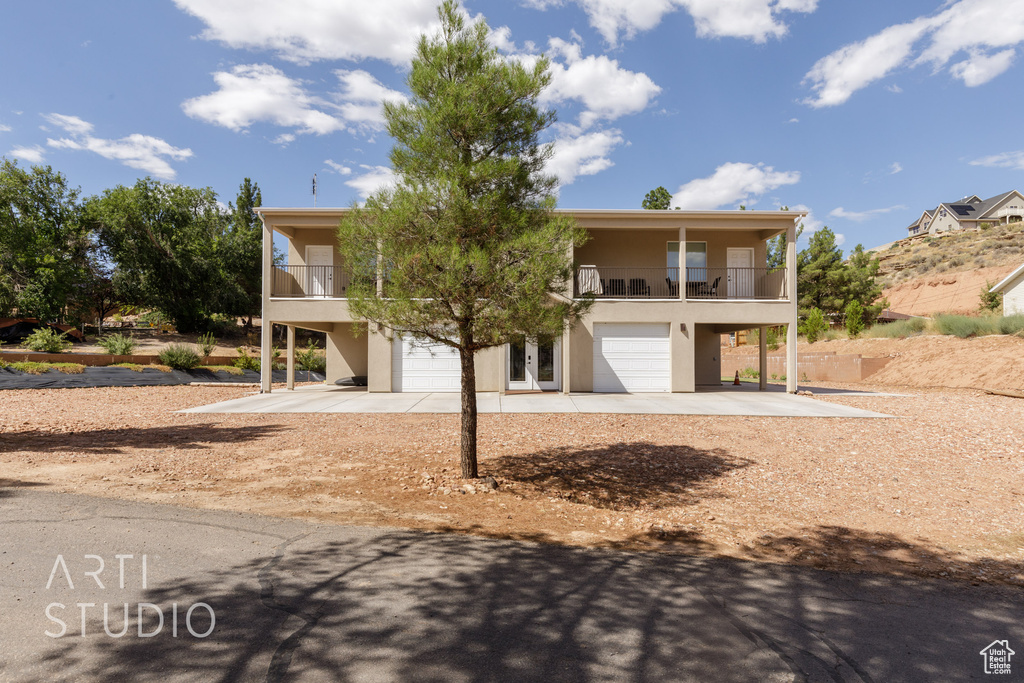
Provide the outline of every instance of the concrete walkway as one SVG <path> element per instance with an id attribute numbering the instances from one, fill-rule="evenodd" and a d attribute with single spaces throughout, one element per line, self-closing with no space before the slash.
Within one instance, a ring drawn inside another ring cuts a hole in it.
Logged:
<path id="1" fill-rule="evenodd" d="M 496 392 L 478 393 L 478 412 L 483 413 L 567 413 L 652 414 L 797 417 L 883 418 L 892 416 L 786 393 L 783 387 L 771 387 L 766 391 L 758 391 L 755 384 L 738 387 L 718 387 L 687 394 L 676 393 L 616 394 L 584 393 L 575 394 L 541 393 L 500 395 Z M 369 393 L 363 389 L 312 385 L 298 388 L 294 391 L 278 390 L 271 393 L 253 395 L 181 411 L 194 413 L 460 413 L 460 395 L 456 393 Z M 865 392 L 832 392 L 849 394 L 876 395 Z"/>

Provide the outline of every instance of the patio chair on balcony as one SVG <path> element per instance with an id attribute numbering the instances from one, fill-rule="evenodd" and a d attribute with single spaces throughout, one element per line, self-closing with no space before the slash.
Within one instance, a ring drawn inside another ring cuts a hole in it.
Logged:
<path id="1" fill-rule="evenodd" d="M 646 279 L 640 278 L 631 278 L 629 284 L 629 297 L 650 297 L 651 288 L 647 284 Z"/>
<path id="2" fill-rule="evenodd" d="M 707 288 L 707 296 L 712 297 L 717 296 L 717 289 L 721 279 L 720 275 L 719 277 L 716 277 L 711 286 Z"/>
<path id="3" fill-rule="evenodd" d="M 665 279 L 667 287 L 669 294 L 669 296 L 674 298 L 678 297 L 679 291 L 679 285 L 678 281 L 672 281 L 671 278 L 666 277 Z"/>
<path id="4" fill-rule="evenodd" d="M 626 281 L 622 278 L 610 278 L 607 287 L 605 290 L 606 294 L 613 296 L 626 296 Z"/>

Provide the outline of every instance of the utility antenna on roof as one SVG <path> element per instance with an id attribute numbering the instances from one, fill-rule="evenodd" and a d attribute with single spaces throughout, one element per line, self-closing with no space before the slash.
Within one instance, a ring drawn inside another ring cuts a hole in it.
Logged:
<path id="1" fill-rule="evenodd" d="M 314 208 L 316 207 L 317 193 L 317 176 L 315 172 L 312 181 L 312 186 L 313 204 Z"/>

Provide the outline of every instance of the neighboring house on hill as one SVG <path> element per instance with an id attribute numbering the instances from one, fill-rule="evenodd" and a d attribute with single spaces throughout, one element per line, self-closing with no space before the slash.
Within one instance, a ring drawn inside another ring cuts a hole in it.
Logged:
<path id="1" fill-rule="evenodd" d="M 477 391 L 541 390 L 567 392 L 694 392 L 697 386 L 721 384 L 721 335 L 760 327 L 760 340 L 766 340 L 765 326 L 785 326 L 794 333 L 797 325 L 796 266 L 796 227 L 805 211 L 770 211 L 557 210 L 572 216 L 591 239 L 566 257 L 577 265 L 572 291 L 552 292 L 552 297 L 593 295 L 596 300 L 586 317 L 564 335 L 537 343 L 521 342 L 478 352 L 476 369 Z M 445 346 L 423 346 L 411 338 L 374 331 L 353 334 L 360 321 L 350 314 L 346 293 L 349 278 L 337 248 L 337 225 L 350 209 L 261 207 L 256 210 L 264 224 L 262 319 L 262 391 L 271 390 L 272 324 L 288 327 L 288 359 L 294 358 L 294 328 L 326 332 L 327 382 L 359 378 L 371 392 L 428 392 L 461 390 L 458 351 Z M 779 235 L 787 235 L 787 263 L 781 268 L 767 267 L 767 241 Z M 272 252 L 275 232 L 287 238 L 287 265 L 275 265 Z M 763 342 L 760 348 L 762 389 L 767 372 L 767 352 Z M 796 344 L 788 344 L 787 367 L 796 368 Z M 796 392 L 798 372 L 787 373 L 787 391 Z"/>
<path id="2" fill-rule="evenodd" d="M 1003 315 L 1009 315 L 1024 314 L 1024 265 L 1022 265 L 1003 280 L 993 287 L 990 292 L 1003 294 Z"/>
<path id="3" fill-rule="evenodd" d="M 1024 216 L 1024 195 L 1015 190 L 983 200 L 975 194 L 955 202 L 942 203 L 935 209 L 924 211 L 919 219 L 908 227 L 908 236 L 932 234 L 978 228 L 981 223 L 1000 224 L 1021 221 Z"/>

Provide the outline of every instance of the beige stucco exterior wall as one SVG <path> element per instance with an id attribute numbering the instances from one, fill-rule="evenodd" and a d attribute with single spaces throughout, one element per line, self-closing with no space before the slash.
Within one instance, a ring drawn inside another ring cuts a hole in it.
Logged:
<path id="1" fill-rule="evenodd" d="M 754 248 L 754 258 L 753 267 L 761 268 L 766 266 L 766 258 L 767 249 L 765 241 L 760 238 L 759 232 L 753 231 L 731 230 L 725 231 L 687 230 L 687 243 L 700 242 L 707 242 L 707 260 L 709 268 L 727 268 L 727 248 Z"/>
<path id="2" fill-rule="evenodd" d="M 946 216 L 941 216 L 942 210 L 940 209 L 935 215 L 929 228 L 929 233 L 940 233 L 960 229 L 960 226 L 953 213 L 946 209 Z"/>
<path id="3" fill-rule="evenodd" d="M 306 265 L 306 247 L 312 245 L 330 245 L 334 247 L 334 265 L 341 265 L 342 261 L 337 249 L 338 244 L 335 231 L 331 229 L 311 228 L 298 228 L 293 231 L 295 236 L 288 239 L 287 265 L 300 266 Z"/>
<path id="4" fill-rule="evenodd" d="M 667 264 L 667 242 L 679 242 L 678 230 L 590 230 L 591 239 L 587 244 L 575 250 L 575 259 L 579 264 L 610 267 L 665 268 Z M 733 230 L 716 231 L 693 229 L 686 232 L 687 243 L 702 242 L 707 243 L 708 267 L 723 268 L 727 266 L 727 250 L 731 247 L 754 248 L 754 267 L 765 267 L 767 246 L 759 231 Z"/>
<path id="5" fill-rule="evenodd" d="M 719 385 L 721 381 L 721 338 L 710 325 L 696 324 L 694 328 L 694 351 L 695 385 Z"/>
<path id="6" fill-rule="evenodd" d="M 327 367 L 327 383 L 332 384 L 338 379 L 355 376 L 366 376 L 368 371 L 368 336 L 365 331 L 357 337 L 353 333 L 353 323 L 338 323 L 333 325 L 333 330 L 327 333 L 327 347 L 326 351 Z"/>

